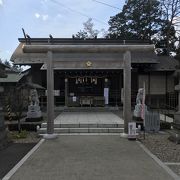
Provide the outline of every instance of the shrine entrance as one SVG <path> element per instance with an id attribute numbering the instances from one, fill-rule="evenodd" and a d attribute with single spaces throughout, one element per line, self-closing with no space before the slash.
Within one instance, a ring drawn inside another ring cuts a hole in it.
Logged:
<path id="1" fill-rule="evenodd" d="M 61 70 L 55 70 L 54 88 L 54 92 L 58 92 L 55 98 L 55 105 L 58 110 L 58 108 L 62 109 L 63 106 L 68 107 L 103 107 L 107 106 L 112 107 L 117 107 L 122 106 L 121 92 L 123 87 L 123 70 L 69 70 L 65 71 Z"/>
<path id="2" fill-rule="evenodd" d="M 131 52 L 139 53 L 139 56 L 143 52 L 153 51 L 155 46 L 151 45 L 115 44 L 86 44 L 86 42 L 73 44 L 75 43 L 66 44 L 58 43 L 58 40 L 55 44 L 55 42 L 46 44 L 42 43 L 35 44 L 20 43 L 19 50 L 16 55 L 19 57 L 19 52 L 21 58 L 27 56 L 26 60 L 31 61 L 28 63 L 43 63 L 44 68 L 47 69 L 47 137 L 54 138 L 54 128 L 54 71 L 59 70 L 69 71 L 70 70 L 123 70 L 123 86 L 124 90 L 123 97 L 123 108 L 124 130 L 127 134 L 128 130 L 128 122 L 131 121 Z M 81 78 L 76 80 L 80 82 L 84 80 Z M 65 82 L 69 82 L 67 78 L 65 78 Z M 88 104 L 91 103 L 88 99 Z M 94 83 L 97 82 L 95 78 Z M 87 102 L 84 98 L 84 102 Z"/>

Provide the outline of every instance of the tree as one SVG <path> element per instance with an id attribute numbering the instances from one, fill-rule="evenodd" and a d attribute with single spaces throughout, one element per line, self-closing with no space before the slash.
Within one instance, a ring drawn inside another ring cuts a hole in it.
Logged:
<path id="1" fill-rule="evenodd" d="M 94 28 L 94 23 L 92 22 L 92 18 L 90 18 L 85 22 L 83 24 L 83 28 L 84 26 L 83 30 L 79 30 L 81 31 L 77 32 L 76 36 L 75 34 L 74 37 L 79 38 L 85 39 L 88 38 L 94 38 L 98 36 L 96 35 L 98 35 L 100 31 L 99 31 L 95 29 Z"/>
<path id="2" fill-rule="evenodd" d="M 21 86 L 17 86 L 13 89 L 11 89 L 7 96 L 6 103 L 9 105 L 11 110 L 15 115 L 17 119 L 18 123 L 18 130 L 20 134 L 21 131 L 21 119 L 23 115 L 23 113 L 26 108 L 28 104 L 28 98 L 24 93 L 23 88 Z"/>
<path id="3" fill-rule="evenodd" d="M 9 67 L 11 67 L 11 65 L 9 61 L 7 60 L 5 60 L 4 63 L 6 65 Z"/>
<path id="4" fill-rule="evenodd" d="M 77 33 L 75 36 L 76 38 L 80 38 L 84 39 L 88 38 L 88 36 L 87 32 L 83 31 L 85 30 L 81 30 L 78 32 Z"/>
<path id="5" fill-rule="evenodd" d="M 22 72 L 23 70 L 19 65 L 13 64 L 12 67 L 13 70 L 18 72 Z"/>
<path id="6" fill-rule="evenodd" d="M 109 37 L 112 38 L 134 39 L 150 39 L 150 37 L 159 31 L 161 23 L 161 13 L 160 2 L 157 0 L 127 0 L 124 5 L 122 10 L 123 11 L 112 17 L 110 17 L 109 24 L 110 25 L 109 30 Z"/>
<path id="7" fill-rule="evenodd" d="M 169 52 L 176 49 L 174 45 L 178 38 L 176 27 L 178 25 L 179 27 L 180 23 L 180 17 L 179 19 L 180 11 L 180 0 L 160 0 L 162 10 L 163 14 L 163 23 L 161 31 L 161 36 L 162 36 L 164 41 L 166 41 L 167 49 L 168 53 Z"/>

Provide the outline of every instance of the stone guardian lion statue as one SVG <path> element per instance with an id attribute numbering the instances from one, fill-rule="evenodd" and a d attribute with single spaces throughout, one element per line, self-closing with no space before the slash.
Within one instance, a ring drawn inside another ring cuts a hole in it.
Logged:
<path id="1" fill-rule="evenodd" d="M 32 89 L 31 92 L 31 97 L 30 95 L 31 101 L 31 105 L 37 105 L 38 107 L 39 103 L 39 98 L 38 97 L 37 90 L 36 89 Z"/>

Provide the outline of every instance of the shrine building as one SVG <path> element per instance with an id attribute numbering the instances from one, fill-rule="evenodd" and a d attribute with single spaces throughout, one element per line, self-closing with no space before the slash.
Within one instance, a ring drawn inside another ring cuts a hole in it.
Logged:
<path id="1" fill-rule="evenodd" d="M 122 98 L 123 82 L 123 71 L 121 66 L 123 57 L 123 53 L 104 52 L 103 55 L 97 52 L 91 53 L 85 52 L 81 52 L 71 53 L 54 53 L 54 63 L 53 67 L 54 71 L 54 88 L 55 106 L 69 106 L 73 107 L 84 106 L 122 106 L 123 96 Z M 173 74 L 178 63 L 176 59 L 166 56 L 157 56 L 152 48 L 152 50 L 147 52 L 135 51 L 131 52 L 131 98 L 132 104 L 134 104 L 136 95 L 139 88 L 143 87 L 143 83 L 145 83 L 147 100 L 146 101 L 149 106 L 156 108 L 162 107 L 165 105 L 171 105 L 176 102 L 170 102 L 177 95 L 174 91 L 175 81 Z M 34 45 L 47 45 L 51 46 L 56 45 L 65 46 L 69 45 L 78 46 L 101 46 L 116 45 L 114 46 L 129 45 L 149 45 L 149 41 L 144 41 L 99 39 L 87 39 L 55 38 L 51 39 L 47 38 L 34 38 L 27 40 L 24 38 L 19 38 L 20 43 L 11 58 L 14 63 L 20 65 L 30 65 L 31 67 L 29 73 L 31 77 L 31 81 L 44 87 L 47 88 L 46 67 L 47 56 L 42 52 L 24 53 L 23 50 L 23 45 L 26 44 L 33 46 Z M 46 92 L 45 95 L 41 94 L 40 101 L 45 104 L 46 102 Z"/>
<path id="2" fill-rule="evenodd" d="M 50 111 L 53 111 L 54 106 L 67 107 L 81 107 L 85 106 L 92 107 L 117 107 L 124 106 L 125 118 L 125 130 L 127 127 L 127 123 L 126 119 L 130 119 L 128 114 L 131 112 L 131 106 L 135 105 L 135 100 L 138 89 L 143 87 L 145 83 L 146 95 L 146 104 L 152 108 L 161 108 L 175 106 L 177 105 L 177 95 L 174 89 L 176 82 L 174 75 L 174 73 L 178 64 L 177 60 L 168 56 L 157 56 L 154 51 L 154 45 L 148 41 L 130 40 L 94 39 L 59 38 L 19 38 L 19 44 L 12 56 L 11 59 L 15 64 L 22 65 L 30 65 L 31 67 L 29 71 L 29 80 L 33 83 L 38 84 L 48 90 L 40 95 L 40 102 L 49 107 Z M 49 98 L 49 106 L 48 104 L 48 96 Z"/>

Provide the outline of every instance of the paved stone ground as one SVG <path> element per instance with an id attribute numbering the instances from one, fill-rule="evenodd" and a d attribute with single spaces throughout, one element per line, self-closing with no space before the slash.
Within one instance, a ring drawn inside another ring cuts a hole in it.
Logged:
<path id="1" fill-rule="evenodd" d="M 0 179 L 2 179 L 9 171 L 11 169 L 24 157 L 27 153 L 35 144 L 36 143 L 28 143 L 24 144 L 20 143 L 10 143 L 7 147 L 2 150 L 0 150 Z"/>
<path id="2" fill-rule="evenodd" d="M 124 120 L 123 119 L 119 117 L 115 114 L 111 112 L 63 112 L 55 118 L 54 123 L 57 124 L 59 123 L 64 124 L 62 123 L 69 124 L 77 124 L 81 123 L 88 124 L 92 124 L 94 123 L 99 124 L 103 123 L 104 124 L 124 124 Z"/>
<path id="3" fill-rule="evenodd" d="M 174 179 L 163 169 L 149 156 L 145 153 L 141 147 L 134 141 L 129 141 L 118 136 L 60 136 L 54 140 L 45 141 L 30 157 L 11 178 L 11 180 L 32 180 L 36 179 L 41 180 L 107 180 L 171 180 Z"/>

